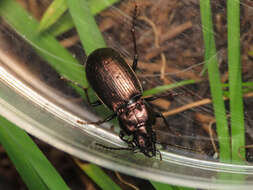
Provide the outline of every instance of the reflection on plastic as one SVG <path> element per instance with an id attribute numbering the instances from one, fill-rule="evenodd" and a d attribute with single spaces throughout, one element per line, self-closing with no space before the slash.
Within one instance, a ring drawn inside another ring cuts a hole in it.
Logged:
<path id="1" fill-rule="evenodd" d="M 54 146 L 79 158 L 95 163 L 99 165 L 131 175 L 143 178 L 182 186 L 186 186 L 202 188 L 225 189 L 237 189 L 239 188 L 248 189 L 253 183 L 250 179 L 253 178 L 253 166 L 247 166 L 233 165 L 194 159 L 162 151 L 163 161 L 159 161 L 159 158 L 148 158 L 140 154 L 136 154 L 126 151 L 112 151 L 103 149 L 94 144 L 98 142 L 111 146 L 125 146 L 117 135 L 97 126 L 91 125 L 84 126 L 78 125 L 77 120 L 85 120 L 85 118 L 97 119 L 93 114 L 86 110 L 73 104 L 56 93 L 50 91 L 54 90 L 38 84 L 36 84 L 37 89 L 35 90 L 15 76 L 0 63 L 0 114 L 9 120 L 33 135 Z M 50 93 L 54 93 L 54 98 L 64 102 L 60 105 L 48 97 Z M 239 175 L 244 176 L 245 181 L 241 181 Z M 48 92 L 46 98 L 43 94 L 40 92 Z M 38 90 L 38 87 L 45 88 Z M 222 175 L 224 178 L 217 178 Z M 69 110 L 76 110 L 74 112 Z"/>

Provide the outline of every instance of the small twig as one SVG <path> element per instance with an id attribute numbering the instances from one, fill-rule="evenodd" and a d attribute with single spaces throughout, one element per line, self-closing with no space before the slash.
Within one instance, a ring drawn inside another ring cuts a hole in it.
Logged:
<path id="1" fill-rule="evenodd" d="M 159 41 L 159 33 L 156 26 L 153 21 L 148 18 L 145 16 L 140 16 L 139 19 L 144 21 L 150 25 L 151 26 L 154 33 L 155 41 L 155 46 L 156 48 L 160 48 Z M 166 60 L 165 54 L 162 51 L 160 54 L 161 58 L 162 64 L 162 66 L 160 70 L 161 76 L 159 77 L 163 80 L 165 77 Z"/>
<path id="2" fill-rule="evenodd" d="M 253 145 L 247 145 L 239 147 L 238 152 L 239 157 L 244 161 L 249 164 L 249 162 L 244 158 L 245 157 L 241 155 L 241 149 L 246 149 L 253 148 Z"/>
<path id="3" fill-rule="evenodd" d="M 200 77 L 189 70 L 185 71 L 180 70 L 176 68 L 173 68 L 169 63 L 169 66 L 167 66 L 165 72 L 166 70 L 165 75 L 174 75 L 178 77 L 188 78 L 190 79 L 197 80 L 201 80 L 201 77 Z M 148 63 L 140 61 L 138 63 L 138 67 L 139 69 L 143 69 L 153 73 L 154 72 L 159 72 L 160 70 L 161 69 L 157 67 L 157 63 L 153 63 L 149 62 Z M 144 77 L 157 76 L 155 75 L 139 74 L 139 76 Z M 130 66 L 132 63 L 132 59 L 126 59 L 127 62 Z"/>
<path id="4" fill-rule="evenodd" d="M 204 99 L 202 99 L 202 100 L 191 103 L 175 109 L 165 112 L 163 112 L 163 115 L 166 116 L 172 115 L 182 112 L 186 110 L 191 109 L 195 107 L 198 107 L 203 105 L 208 104 L 212 102 L 212 100 L 208 98 Z"/>
<path id="5" fill-rule="evenodd" d="M 171 26 L 171 30 L 168 30 L 168 33 L 163 34 L 160 39 L 160 42 L 163 42 L 173 38 L 180 34 L 184 31 L 192 27 L 193 26 L 191 21 L 187 21 L 189 22 L 186 22 L 178 26 Z"/>
<path id="6" fill-rule="evenodd" d="M 216 121 L 214 118 L 209 124 L 208 126 L 210 139 L 211 139 L 211 142 L 215 152 L 219 155 L 219 152 L 214 141 L 213 132 L 212 127 L 213 125 Z"/>
<path id="7" fill-rule="evenodd" d="M 67 48 L 72 46 L 76 44 L 80 39 L 78 35 L 73 35 L 75 36 L 72 36 L 63 40 L 60 41 L 60 43 L 63 47 Z"/>
<path id="8" fill-rule="evenodd" d="M 134 189 L 135 190 L 139 190 L 139 188 L 132 184 L 126 181 L 121 177 L 119 173 L 115 171 L 116 176 L 119 180 L 120 181 L 124 184 Z"/>
<path id="9" fill-rule="evenodd" d="M 163 112 L 163 115 L 166 116 L 173 115 L 184 111 L 189 109 L 193 109 L 192 108 L 201 106 L 212 103 L 212 100 L 208 98 L 204 99 L 202 99 L 202 100 L 191 103 L 175 109 L 165 112 Z M 246 94 L 242 97 L 248 98 L 253 97 L 253 92 L 251 92 Z M 229 99 L 227 97 L 223 97 L 224 101 L 225 100 Z"/>

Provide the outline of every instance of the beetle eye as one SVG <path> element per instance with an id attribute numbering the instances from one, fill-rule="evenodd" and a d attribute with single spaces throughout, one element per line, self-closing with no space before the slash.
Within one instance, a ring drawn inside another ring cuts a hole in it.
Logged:
<path id="1" fill-rule="evenodd" d="M 138 103 L 137 102 L 136 107 L 139 111 L 140 110 L 142 109 L 141 105 Z"/>

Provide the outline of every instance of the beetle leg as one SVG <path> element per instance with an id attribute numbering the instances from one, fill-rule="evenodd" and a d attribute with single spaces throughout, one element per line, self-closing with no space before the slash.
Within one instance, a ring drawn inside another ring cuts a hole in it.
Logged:
<path id="1" fill-rule="evenodd" d="M 118 147 L 112 147 L 106 146 L 102 144 L 98 143 L 96 143 L 96 145 L 101 147 L 105 149 L 112 150 L 124 150 L 135 151 L 135 149 L 134 148 L 130 148 Z"/>
<path id="2" fill-rule="evenodd" d="M 133 71 L 136 71 L 137 66 L 138 62 L 138 57 L 137 46 L 135 32 L 135 28 L 137 16 L 137 6 L 135 3 L 135 6 L 133 18 L 132 23 L 132 27 L 131 31 L 133 40 L 134 48 L 134 56 L 133 63 L 132 67 Z"/>
<path id="3" fill-rule="evenodd" d="M 89 104 L 90 102 L 90 100 L 88 94 L 88 88 L 83 87 L 83 86 L 76 82 L 62 76 L 59 78 L 74 85 L 80 88 L 84 91 L 86 98 L 88 102 Z"/>
<path id="4" fill-rule="evenodd" d="M 169 125 L 166 119 L 163 115 L 163 114 L 159 112 L 155 112 L 155 116 L 158 117 L 162 118 L 167 127 L 169 127 Z"/>
<path id="5" fill-rule="evenodd" d="M 156 142 L 157 144 L 156 137 L 156 133 L 154 133 L 153 130 L 151 134 L 152 140 L 154 143 L 154 147 L 153 148 L 154 152 L 158 152 L 159 154 L 160 161 L 162 161 L 162 156 L 160 151 L 156 149 Z M 161 114 L 161 113 L 160 112 L 160 114 Z"/>
<path id="6" fill-rule="evenodd" d="M 156 132 L 155 134 L 152 130 L 151 136 L 152 134 L 152 140 L 155 144 L 156 142 Z"/>
<path id="7" fill-rule="evenodd" d="M 84 91 L 86 98 L 89 104 L 93 107 L 94 107 L 104 104 L 99 100 L 98 100 L 94 102 L 91 103 L 88 95 L 88 88 L 83 87 L 83 86 L 76 82 L 66 78 L 62 76 L 61 77 L 60 79 L 64 80 L 80 88 Z"/>
<path id="8" fill-rule="evenodd" d="M 180 134 L 172 130 L 171 129 L 169 125 L 169 124 L 166 119 L 163 115 L 163 114 L 159 112 L 155 112 L 156 117 L 161 117 L 166 125 L 173 134 L 174 132 L 174 135 L 179 136 L 180 136 Z"/>
<path id="9" fill-rule="evenodd" d="M 108 117 L 103 120 L 100 120 L 96 122 L 87 122 L 79 121 L 80 120 L 76 121 L 80 124 L 92 124 L 99 125 L 109 121 L 113 119 L 117 116 L 117 113 L 113 113 L 113 114 L 108 116 Z"/>
<path id="10" fill-rule="evenodd" d="M 70 83 L 76 86 L 77 86 L 85 91 L 85 90 L 89 89 L 84 87 L 83 86 L 76 82 L 62 76 L 59 78 Z"/>
<path id="11" fill-rule="evenodd" d="M 162 118 L 165 124 L 169 129 L 169 130 L 177 136 L 178 136 L 178 134 L 172 130 L 171 129 L 169 125 L 169 124 L 166 119 L 163 115 L 163 114 L 159 112 L 155 112 L 155 116 L 158 117 Z"/>
<path id="12" fill-rule="evenodd" d="M 107 122 L 113 119 L 117 116 L 117 113 L 113 113 L 113 114 L 104 119 L 105 120 L 100 121 L 100 124 L 103 124 L 101 123 Z"/>
<path id="13" fill-rule="evenodd" d="M 153 101 L 160 98 L 159 96 L 151 96 L 143 99 L 147 101 L 150 102 L 148 101 Z"/>
<path id="14" fill-rule="evenodd" d="M 122 131 L 120 131 L 119 136 L 121 140 L 127 143 L 128 143 L 128 140 L 123 138 L 125 137 L 125 133 Z"/>
<path id="15" fill-rule="evenodd" d="M 135 146 L 132 140 L 127 139 L 123 138 L 127 135 L 122 131 L 121 130 L 119 136 L 121 140 L 127 143 L 130 148 L 134 148 Z"/>
<path id="16" fill-rule="evenodd" d="M 157 151 L 156 150 L 156 139 L 157 141 L 156 137 L 156 133 L 154 133 L 153 130 L 151 136 L 152 134 L 152 141 L 154 142 L 153 145 L 153 150 Z"/>

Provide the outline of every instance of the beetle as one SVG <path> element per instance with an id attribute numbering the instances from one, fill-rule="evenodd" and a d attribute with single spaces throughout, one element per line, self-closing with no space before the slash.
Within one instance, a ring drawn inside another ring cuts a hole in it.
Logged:
<path id="1" fill-rule="evenodd" d="M 156 135 L 152 127 L 155 123 L 157 117 L 161 117 L 167 126 L 169 126 L 164 116 L 159 112 L 155 112 L 152 107 L 148 102 L 154 100 L 159 97 L 152 97 L 144 98 L 142 97 L 143 91 L 141 83 L 135 73 L 138 62 L 138 57 L 135 33 L 135 26 L 137 11 L 137 6 L 135 6 L 133 21 L 133 25 L 131 30 L 134 47 L 134 57 L 132 66 L 128 65 L 119 53 L 115 50 L 111 48 L 101 48 L 94 51 L 88 56 L 85 67 L 87 80 L 92 88 L 95 92 L 99 100 L 90 104 L 93 106 L 104 104 L 113 111 L 113 114 L 106 118 L 106 119 L 91 123 L 98 125 L 111 120 L 117 116 L 121 129 L 119 137 L 128 144 L 130 150 L 138 150 L 148 157 L 156 156 L 158 151 L 161 159 L 161 154 L 156 148 Z M 119 148 L 105 147 L 106 146 L 101 145 L 106 148 L 117 149 L 121 149 Z M 130 138 L 126 138 L 127 135 Z"/>

